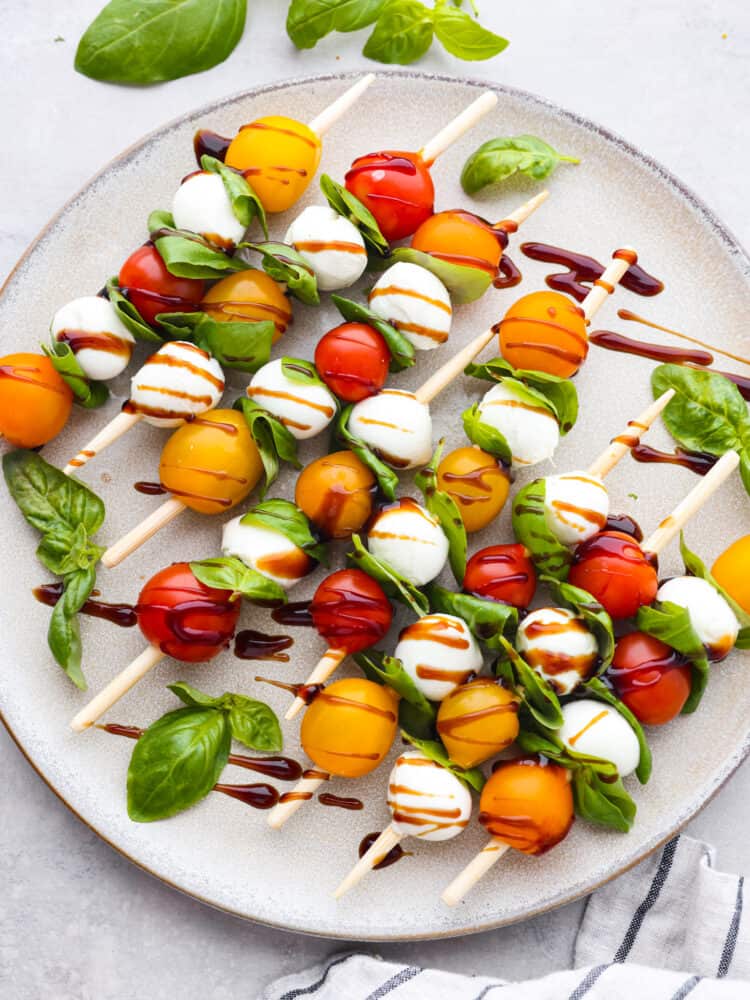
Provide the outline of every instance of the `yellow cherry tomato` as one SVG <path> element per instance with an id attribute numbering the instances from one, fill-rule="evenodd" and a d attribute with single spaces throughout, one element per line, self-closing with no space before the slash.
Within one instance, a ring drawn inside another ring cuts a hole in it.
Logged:
<path id="1" fill-rule="evenodd" d="M 486 221 L 468 211 L 450 210 L 433 215 L 420 225 L 413 237 L 411 247 L 452 263 L 473 267 L 488 272 L 492 277 L 496 277 L 503 250 L 501 238 Z"/>
<path id="2" fill-rule="evenodd" d="M 750 613 L 750 534 L 737 540 L 718 557 L 712 568 L 712 574 L 717 581 L 737 603 L 745 611 Z"/>
<path id="3" fill-rule="evenodd" d="M 504 359 L 517 368 L 536 370 L 567 379 L 576 373 L 587 356 L 588 342 L 585 317 L 582 308 L 560 292 L 534 292 L 518 299 L 505 315 L 499 326 L 500 349 Z"/>
<path id="4" fill-rule="evenodd" d="M 73 400 L 72 391 L 45 355 L 33 353 L 16 353 L 0 358 L 0 433 L 8 442 L 19 447 L 32 448 L 46 444 L 61 431 L 69 416 Z"/>
<path id="5" fill-rule="evenodd" d="M 314 699 L 305 713 L 301 728 L 301 742 L 304 750 L 317 766 L 334 775 L 353 778 L 368 774 L 378 766 L 389 751 L 397 732 L 398 697 L 391 688 L 360 678 L 347 678 L 328 685 Z"/>
<path id="6" fill-rule="evenodd" d="M 451 496 L 456 503 L 467 533 L 476 532 L 487 526 L 501 511 L 509 495 L 510 481 L 508 473 L 494 457 L 475 446 L 466 446 L 450 452 L 440 462 L 437 472 L 439 488 Z"/>
<path id="7" fill-rule="evenodd" d="M 295 503 L 316 527 L 328 538 L 346 538 L 362 528 L 372 513 L 375 476 L 352 451 L 339 451 L 315 460 L 304 469 L 298 478 L 295 493 Z"/>
<path id="8" fill-rule="evenodd" d="M 233 274 L 219 281 L 209 289 L 202 299 L 202 310 L 213 319 L 220 322 L 255 322 L 268 321 L 273 322 L 276 328 L 274 344 L 285 331 L 292 319 L 291 303 L 277 282 L 262 270 L 251 268 Z"/>
<path id="9" fill-rule="evenodd" d="M 301 197 L 318 169 L 322 149 L 319 137 L 304 124 L 284 116 L 271 116 L 262 118 L 242 127 L 228 148 L 225 161 L 227 165 L 241 171 L 253 188 L 267 212 L 276 213 L 286 211 Z"/>
<path id="10" fill-rule="evenodd" d="M 465 768 L 471 768 L 493 757 L 508 747 L 515 739 L 519 731 L 518 712 L 518 699 L 509 691 L 490 678 L 478 678 L 457 688 L 440 703 L 437 719 L 437 729 L 452 761 Z"/>
<path id="11" fill-rule="evenodd" d="M 193 510 L 207 514 L 224 513 L 246 498 L 258 482 L 263 471 L 261 458 L 244 417 L 235 410 L 217 409 L 203 414 L 176 430 L 168 440 L 162 452 L 160 463 L 160 479 L 163 487 Z"/>

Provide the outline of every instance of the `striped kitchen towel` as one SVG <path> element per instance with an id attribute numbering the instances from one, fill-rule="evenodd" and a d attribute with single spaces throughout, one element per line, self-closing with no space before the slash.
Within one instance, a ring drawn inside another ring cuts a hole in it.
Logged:
<path id="1" fill-rule="evenodd" d="M 669 840 L 662 850 L 590 896 L 576 940 L 575 969 L 524 982 L 510 982 L 490 977 L 471 977 L 430 969 L 393 964 L 365 954 L 338 955 L 322 965 L 275 982 L 261 995 L 263 1000 L 450 1000 L 632 1000 L 750 1000 L 750 921 L 743 919 L 743 878 L 715 870 L 713 849 L 684 835 Z"/>

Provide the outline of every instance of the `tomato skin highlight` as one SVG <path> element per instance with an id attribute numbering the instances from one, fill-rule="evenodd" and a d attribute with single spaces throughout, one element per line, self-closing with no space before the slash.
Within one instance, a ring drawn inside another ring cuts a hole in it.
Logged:
<path id="1" fill-rule="evenodd" d="M 305 467 L 299 476 L 295 490 L 295 502 L 325 538 L 348 538 L 363 527 L 372 514 L 375 485 L 375 476 L 352 451 L 346 450 L 322 456 Z"/>
<path id="2" fill-rule="evenodd" d="M 24 448 L 34 448 L 46 444 L 62 430 L 71 412 L 73 397 L 71 389 L 54 368 L 49 358 L 42 354 L 19 352 L 0 358 L 0 432 L 9 443 Z"/>
<path id="3" fill-rule="evenodd" d="M 131 254 L 123 264 L 118 275 L 118 284 L 145 322 L 151 326 L 156 326 L 156 316 L 164 312 L 195 312 L 205 291 L 205 282 L 198 279 L 179 278 L 171 274 L 155 246 L 150 243 L 145 243 Z"/>
<path id="4" fill-rule="evenodd" d="M 353 403 L 377 394 L 385 384 L 390 364 L 390 353 L 386 341 L 378 331 L 364 323 L 351 322 L 339 325 L 326 333 L 318 343 L 315 353 L 315 365 L 321 378 L 337 397 L 347 403 Z"/>
<path id="5" fill-rule="evenodd" d="M 542 371 L 561 378 L 569 378 L 577 372 L 587 357 L 588 341 L 585 316 L 581 307 L 559 292 L 541 291 L 521 297 L 509 309 L 499 324 L 499 344 L 502 357 L 516 368 Z"/>
<path id="6" fill-rule="evenodd" d="M 506 469 L 491 455 L 474 445 L 455 449 L 444 456 L 437 469 L 438 485 L 440 489 L 450 495 L 456 504 L 467 532 L 472 533 L 483 529 L 499 515 L 507 499 L 510 488 L 510 478 Z"/>
<path id="7" fill-rule="evenodd" d="M 435 192 L 429 169 L 417 152 L 385 151 L 366 155 L 355 159 L 345 178 L 345 187 L 366 206 L 376 219 L 383 235 L 389 241 L 400 240 L 412 235 L 424 221 L 433 214 Z"/>
<path id="8" fill-rule="evenodd" d="M 391 626 L 393 614 L 391 604 L 377 581 L 357 568 L 337 571 L 329 575 L 317 588 L 310 607 L 314 626 L 332 649 L 342 649 L 350 654 L 362 651 L 383 639 Z"/>
<path id="9" fill-rule="evenodd" d="M 490 223 L 473 213 L 462 210 L 447 210 L 427 218 L 414 234 L 411 245 L 415 249 L 451 263 L 471 267 L 487 272 L 493 279 L 497 277 L 504 248 L 504 233 L 500 230 L 494 230 Z"/>
<path id="10" fill-rule="evenodd" d="M 640 606 L 651 604 L 655 598 L 658 588 L 657 570 L 635 540 L 624 532 L 608 531 L 596 534 L 577 547 L 569 575 L 569 583 L 590 593 L 614 619 L 628 618 L 636 614 Z"/>
<path id="11" fill-rule="evenodd" d="M 536 571 L 525 547 L 520 542 L 487 547 L 476 552 L 468 561 L 463 584 L 464 590 L 478 597 L 511 605 L 521 609 L 527 608 L 533 599 L 537 583 Z"/>
<path id="12" fill-rule="evenodd" d="M 649 725 L 663 725 L 679 715 L 691 691 L 691 667 L 676 651 L 661 641 L 642 632 L 634 632 L 624 636 L 617 641 L 614 658 L 607 675 L 612 682 L 616 693 L 642 724 Z"/>

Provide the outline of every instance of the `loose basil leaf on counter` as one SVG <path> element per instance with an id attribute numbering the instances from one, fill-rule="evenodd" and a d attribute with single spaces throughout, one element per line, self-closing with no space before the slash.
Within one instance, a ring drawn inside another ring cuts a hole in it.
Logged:
<path id="1" fill-rule="evenodd" d="M 569 432 L 575 424 L 578 416 L 578 397 L 576 388 L 572 381 L 542 372 L 516 369 L 503 358 L 499 357 L 484 363 L 470 363 L 464 370 L 466 375 L 497 383 L 510 379 L 522 383 L 532 405 L 538 404 L 552 410 L 560 426 L 560 432 L 563 436 Z"/>
<path id="2" fill-rule="evenodd" d="M 242 517 L 241 523 L 255 526 L 279 532 L 317 561 L 327 565 L 328 559 L 327 547 L 312 534 L 309 521 L 303 512 L 293 502 L 283 499 L 271 499 L 258 504 Z"/>
<path id="3" fill-rule="evenodd" d="M 250 266 L 247 262 L 218 248 L 200 236 L 185 230 L 162 228 L 154 231 L 151 235 L 154 244 L 170 274 L 180 277 L 194 279 L 215 279 L 224 277 L 231 273 L 247 270 Z"/>
<path id="4" fill-rule="evenodd" d="M 417 0 L 387 0 L 380 13 L 373 32 L 367 41 L 363 50 L 365 57 L 384 63 L 406 65 L 414 62 L 426 54 L 432 44 L 434 29 L 434 12 Z"/>
<path id="5" fill-rule="evenodd" d="M 115 83 L 143 85 L 169 80 L 204 71 L 224 61 L 232 52 L 242 36 L 246 15 L 246 0 L 184 0 L 180 4 L 170 0 L 110 0 L 89 26 L 79 42 L 75 58 L 75 70 L 93 79 Z"/>
<path id="6" fill-rule="evenodd" d="M 534 180 L 540 181 L 546 179 L 562 161 L 578 165 L 579 159 L 558 153 L 554 148 L 539 138 L 529 135 L 520 135 L 513 137 L 499 137 L 484 143 L 468 158 L 461 175 L 461 184 L 466 193 L 472 195 L 489 185 L 498 183 L 517 173 L 522 173 Z"/>
<path id="7" fill-rule="evenodd" d="M 509 467 L 512 463 L 512 451 L 505 437 L 498 430 L 482 420 L 479 405 L 475 403 L 462 413 L 462 420 L 465 433 L 471 442 L 486 452 L 497 458 L 505 465 Z"/>
<path id="8" fill-rule="evenodd" d="M 232 206 L 233 213 L 240 223 L 247 229 L 257 219 L 267 240 L 268 228 L 265 210 L 262 203 L 250 184 L 243 175 L 216 158 L 209 155 L 202 155 L 200 162 L 203 169 L 216 174 L 221 178 Z"/>
<path id="9" fill-rule="evenodd" d="M 512 524 L 516 539 L 525 546 L 539 571 L 558 580 L 566 580 L 573 557 L 570 550 L 564 547 L 548 527 L 545 511 L 545 480 L 541 478 L 533 481 L 525 486 L 517 493 L 513 503 Z"/>
<path id="10" fill-rule="evenodd" d="M 283 741 L 278 718 L 270 707 L 264 703 L 243 695 L 226 692 L 217 697 L 208 696 L 184 682 L 178 682 L 167 687 L 189 707 L 212 708 L 226 712 L 232 736 L 250 749 L 267 752 L 275 752 L 282 749 Z"/>
<path id="11" fill-rule="evenodd" d="M 238 321 L 226 322 L 217 321 L 203 312 L 158 314 L 156 321 L 170 339 L 189 340 L 210 354 L 224 367 L 247 372 L 255 372 L 269 361 L 274 336 L 276 331 L 274 323 L 269 321 L 249 322 Z"/>
<path id="12" fill-rule="evenodd" d="M 635 772 L 641 784 L 648 783 L 652 770 L 652 755 L 641 724 L 630 710 L 599 677 L 592 677 L 582 685 L 593 697 L 610 705 L 626 720 L 635 734 L 638 741 L 640 751 L 639 762 Z"/>
<path id="13" fill-rule="evenodd" d="M 117 276 L 112 276 L 106 283 L 107 296 L 115 309 L 121 321 L 129 331 L 136 339 L 161 344 L 164 338 L 147 324 L 140 315 L 135 307 L 120 290 Z"/>
<path id="14" fill-rule="evenodd" d="M 93 590 L 96 582 L 96 573 L 93 565 L 67 574 L 63 577 L 63 592 L 53 609 L 48 628 L 48 644 L 57 662 L 77 687 L 81 690 L 87 690 L 87 685 L 81 669 L 82 649 L 79 624 L 77 614 Z"/>
<path id="15" fill-rule="evenodd" d="M 191 570 L 198 580 L 206 586 L 231 591 L 230 601 L 242 597 L 251 601 L 279 601 L 286 603 L 286 591 L 280 585 L 263 574 L 245 564 L 239 558 L 231 557 L 216 557 L 189 563 Z"/>
<path id="16" fill-rule="evenodd" d="M 109 398 L 109 391 L 105 383 L 91 380 L 85 374 L 69 344 L 62 342 L 56 342 L 51 345 L 42 344 L 42 349 L 49 359 L 55 369 L 69 386 L 77 403 L 87 409 L 97 408 L 104 404 Z"/>
<path id="17" fill-rule="evenodd" d="M 500 636 L 499 640 L 502 653 L 501 659 L 495 664 L 495 671 L 521 699 L 526 709 L 539 724 L 549 729 L 558 729 L 564 723 L 558 696 L 547 680 L 537 674 L 504 636 Z"/>
<path id="18" fill-rule="evenodd" d="M 463 520 L 456 502 L 450 495 L 439 488 L 437 470 L 444 446 L 444 440 L 441 440 L 429 464 L 416 474 L 415 483 L 422 492 L 427 510 L 437 519 L 449 543 L 449 559 L 452 571 L 458 585 L 462 587 L 466 569 L 467 555 L 467 535 Z"/>
<path id="19" fill-rule="evenodd" d="M 450 54 L 465 61 L 478 61 L 490 59 L 502 52 L 509 44 L 508 40 L 483 27 L 467 12 L 442 0 L 437 1 L 434 12 L 434 29 L 436 37 Z"/>
<path id="20" fill-rule="evenodd" d="M 245 241 L 239 247 L 256 251 L 262 255 L 261 263 L 265 272 L 276 281 L 287 286 L 288 292 L 307 305 L 317 305 L 320 301 L 316 278 L 313 270 L 297 250 L 288 244 L 277 242 L 254 243 Z"/>
<path id="21" fill-rule="evenodd" d="M 743 649 L 750 648 L 750 616 L 718 582 L 697 554 L 690 550 L 685 541 L 684 532 L 680 533 L 680 550 L 684 565 L 687 573 L 700 578 L 707 582 L 720 594 L 730 607 L 735 615 L 741 627 L 736 644 L 737 648 Z"/>
<path id="22" fill-rule="evenodd" d="M 365 205 L 342 185 L 335 181 L 329 175 L 323 174 L 320 180 L 320 187 L 330 206 L 337 213 L 350 221 L 359 231 L 367 246 L 382 257 L 389 253 L 389 244 L 383 235 L 375 218 Z"/>
<path id="23" fill-rule="evenodd" d="M 395 500 L 398 478 L 395 472 L 378 457 L 369 447 L 366 443 L 352 434 L 348 427 L 349 418 L 354 404 L 350 404 L 341 411 L 338 418 L 335 431 L 336 435 L 371 471 L 377 480 L 379 488 L 386 498 L 392 501 Z"/>
<path id="24" fill-rule="evenodd" d="M 302 359 L 285 356 L 282 359 L 282 370 L 284 375 L 289 379 L 300 384 L 309 386 L 314 385 L 328 389 L 324 382 L 320 377 L 315 366 L 312 362 Z"/>
<path id="25" fill-rule="evenodd" d="M 501 649 L 503 637 L 513 640 L 518 626 L 518 610 L 513 606 L 446 589 L 432 582 L 426 589 L 430 610 L 454 615 L 464 620 L 476 638 L 490 649 Z"/>
<path id="26" fill-rule="evenodd" d="M 297 441 L 280 420 L 247 397 L 241 397 L 234 403 L 234 409 L 240 410 L 244 416 L 259 452 L 264 468 L 265 480 L 260 494 L 262 498 L 277 477 L 281 460 L 287 462 L 296 468 L 302 467 L 297 456 Z"/>
<path id="27" fill-rule="evenodd" d="M 596 639 L 599 651 L 599 662 L 596 673 L 602 674 L 611 663 L 615 652 L 615 640 L 612 619 L 603 607 L 590 593 L 567 582 L 558 580 L 555 576 L 542 574 L 539 579 L 549 586 L 559 604 L 574 611 L 583 622 Z"/>
<path id="28" fill-rule="evenodd" d="M 398 247 L 392 252 L 387 261 L 388 265 L 401 261 L 418 264 L 430 271 L 439 278 L 449 291 L 454 305 L 471 303 L 482 297 L 492 283 L 492 275 L 484 270 L 443 260 L 410 247 Z"/>
<path id="29" fill-rule="evenodd" d="M 383 319 L 366 306 L 338 295 L 334 294 L 330 297 L 345 320 L 349 322 L 361 322 L 374 328 L 382 335 L 386 342 L 391 355 L 390 371 L 399 371 L 414 365 L 416 352 L 413 344 L 395 327 Z"/>
<path id="30" fill-rule="evenodd" d="M 346 32 L 356 31 L 373 23 L 377 18 L 386 0 L 315 0 L 292 0 L 287 16 L 286 29 L 291 40 L 298 49 L 313 48 L 318 41 L 333 31 Z"/>
<path id="31" fill-rule="evenodd" d="M 149 822 L 170 817 L 202 800 L 215 785 L 227 763 L 231 746 L 231 729 L 226 714 L 213 708 L 184 707 L 168 713 L 149 726 L 136 743 L 130 761 L 127 778 L 127 805 L 129 818 L 137 822 Z"/>
<path id="32" fill-rule="evenodd" d="M 687 610 L 671 602 L 656 602 L 652 605 L 639 608 L 636 618 L 636 628 L 665 643 L 686 658 L 692 667 L 691 692 L 682 710 L 682 714 L 689 714 L 698 707 L 709 678 L 709 665 L 704 647 L 693 627 Z"/>
<path id="33" fill-rule="evenodd" d="M 353 534 L 351 540 L 355 551 L 348 553 L 348 558 L 382 585 L 386 593 L 410 607 L 419 618 L 429 612 L 429 604 L 426 595 L 409 581 L 399 574 L 388 564 L 378 559 L 367 550 L 357 534 Z"/>
<path id="34" fill-rule="evenodd" d="M 420 739 L 403 730 L 401 736 L 427 757 L 449 770 L 464 783 L 476 791 L 481 792 L 486 780 L 484 775 L 478 767 L 470 769 L 464 768 L 452 762 L 443 743 L 436 740 L 426 740 Z"/>
<path id="35" fill-rule="evenodd" d="M 426 739 L 434 737 L 437 706 L 428 700 L 415 684 L 412 678 L 404 668 L 401 661 L 378 650 L 370 650 L 353 655 L 354 660 L 369 680 L 391 687 L 400 696 L 399 709 L 399 720 L 401 727 L 413 735 Z"/>

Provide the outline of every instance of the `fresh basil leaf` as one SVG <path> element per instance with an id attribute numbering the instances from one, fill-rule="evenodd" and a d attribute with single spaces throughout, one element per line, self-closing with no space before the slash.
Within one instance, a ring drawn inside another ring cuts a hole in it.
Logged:
<path id="1" fill-rule="evenodd" d="M 454 615 L 464 620 L 476 638 L 490 649 L 502 649 L 502 637 L 513 640 L 518 624 L 518 610 L 513 606 L 467 594 L 453 592 L 432 582 L 426 589 L 430 608 L 434 612 L 440 612 Z"/>
<path id="2" fill-rule="evenodd" d="M 253 525 L 279 532 L 317 561 L 327 565 L 328 561 L 328 554 L 326 545 L 318 541 L 311 531 L 310 523 L 304 513 L 293 502 L 283 499 L 271 499 L 257 505 L 242 517 L 241 523 Z"/>
<path id="3" fill-rule="evenodd" d="M 225 713 L 212 708 L 184 707 L 168 713 L 148 727 L 135 745 L 128 769 L 127 782 L 128 817 L 137 822 L 149 822 L 169 817 L 190 807 L 206 796 L 216 783 L 228 760 L 231 744 L 231 730 Z"/>
<path id="4" fill-rule="evenodd" d="M 164 338 L 145 322 L 133 305 L 121 291 L 117 277 L 113 276 L 106 283 L 107 296 L 115 309 L 121 321 L 129 331 L 136 339 L 161 344 Z"/>
<path id="5" fill-rule="evenodd" d="M 286 28 L 290 39 L 299 50 L 313 48 L 318 41 L 333 31 L 352 32 L 370 25 L 376 20 L 386 0 L 292 0 L 287 17 Z"/>
<path id="6" fill-rule="evenodd" d="M 208 708 L 220 708 L 223 696 L 219 697 L 214 697 L 206 694 L 193 687 L 186 682 L 180 681 L 167 686 L 187 707 Z"/>
<path id="7" fill-rule="evenodd" d="M 191 570 L 198 580 L 206 586 L 231 591 L 230 601 L 241 597 L 251 601 L 270 601 L 287 603 L 286 592 L 283 587 L 265 575 L 248 566 L 236 557 L 217 557 L 189 563 Z"/>
<path id="8" fill-rule="evenodd" d="M 36 551 L 37 558 L 49 570 L 57 575 L 64 576 L 77 570 L 85 570 L 96 565 L 105 549 L 91 542 L 84 526 L 79 523 L 73 529 L 61 523 L 44 533 Z"/>
<path id="9" fill-rule="evenodd" d="M 709 583 L 723 598 L 731 608 L 741 626 L 746 627 L 750 626 L 750 616 L 718 582 L 700 558 L 688 547 L 684 537 L 684 532 L 680 533 L 680 551 L 686 571 L 689 575 L 698 577 Z"/>
<path id="10" fill-rule="evenodd" d="M 463 520 L 456 502 L 450 495 L 439 488 L 437 470 L 444 446 L 444 440 L 441 440 L 429 464 L 417 473 L 414 481 L 423 494 L 426 509 L 437 519 L 449 543 L 449 559 L 452 571 L 458 585 L 462 587 L 466 569 L 467 555 L 467 535 Z"/>
<path id="11" fill-rule="evenodd" d="M 302 359 L 285 356 L 282 359 L 282 371 L 286 378 L 301 385 L 309 386 L 314 385 L 327 389 L 327 387 L 319 375 L 315 366 L 312 362 Z"/>
<path id="12" fill-rule="evenodd" d="M 202 312 L 159 314 L 155 319 L 170 339 L 189 340 L 210 354 L 224 367 L 247 372 L 255 372 L 269 361 L 275 330 L 275 324 L 269 321 L 249 322 L 237 321 L 225 322 L 216 320 Z"/>
<path id="13" fill-rule="evenodd" d="M 563 581 L 567 578 L 572 559 L 572 552 L 561 543 L 548 527 L 545 512 L 545 479 L 533 480 L 519 491 L 513 501 L 512 520 L 513 529 L 516 539 L 525 546 L 539 572 Z"/>
<path id="14" fill-rule="evenodd" d="M 641 784 L 645 784 L 649 780 L 652 770 L 652 755 L 641 724 L 630 710 L 599 677 L 594 677 L 583 683 L 587 693 L 613 707 L 627 721 L 637 738 L 640 750 L 639 763 L 635 773 Z"/>
<path id="15" fill-rule="evenodd" d="M 246 15 L 246 0 L 110 0 L 89 26 L 79 42 L 75 58 L 75 70 L 94 79 L 114 83 L 144 85 L 173 79 L 207 70 L 225 60 L 232 52 L 242 36 Z"/>
<path id="16" fill-rule="evenodd" d="M 434 21 L 434 29 L 436 37 L 450 54 L 465 61 L 478 61 L 490 59 L 502 52 L 509 44 L 508 40 L 499 36 L 482 26 L 467 12 L 439 1 L 435 6 Z"/>
<path id="17" fill-rule="evenodd" d="M 709 665 L 704 646 L 693 628 L 689 613 L 686 609 L 671 602 L 656 602 L 652 605 L 639 608 L 636 618 L 636 628 L 665 643 L 686 658 L 692 667 L 691 692 L 682 710 L 682 714 L 689 714 L 698 707 L 709 678 Z"/>
<path id="18" fill-rule="evenodd" d="M 101 407 L 109 398 L 109 391 L 104 382 L 91 381 L 85 374 L 69 344 L 55 341 L 52 345 L 42 345 L 42 349 L 50 360 L 53 366 L 72 390 L 76 403 L 87 409 Z"/>
<path id="19" fill-rule="evenodd" d="M 262 266 L 266 273 L 276 281 L 287 286 L 288 292 L 304 303 L 310 305 L 317 305 L 320 301 L 315 272 L 294 247 L 284 243 L 274 242 L 256 243 L 246 242 L 239 247 L 254 250 L 262 255 Z"/>
<path id="20" fill-rule="evenodd" d="M 429 604 L 425 594 L 386 563 L 378 559 L 365 548 L 358 534 L 354 533 L 351 540 L 355 551 L 348 553 L 348 558 L 371 577 L 380 583 L 386 593 L 400 601 L 412 609 L 417 616 L 421 617 L 428 613 Z"/>
<path id="21" fill-rule="evenodd" d="M 102 525 L 105 515 L 104 505 L 98 496 L 80 482 L 48 463 L 38 454 L 32 451 L 19 449 L 5 454 L 2 459 L 4 476 L 11 495 L 29 524 L 43 533 L 56 530 L 62 525 L 72 532 L 81 524 L 88 536 L 93 535 Z"/>
<path id="22" fill-rule="evenodd" d="M 465 433 L 469 440 L 484 451 L 496 457 L 505 465 L 509 467 L 512 463 L 512 451 L 505 437 L 495 428 L 482 420 L 482 416 L 479 409 L 479 404 L 475 403 L 462 413 L 462 420 Z"/>
<path id="23" fill-rule="evenodd" d="M 419 0 L 387 0 L 382 8 L 373 32 L 369 38 L 362 52 L 368 58 L 384 63 L 406 65 L 417 61 L 429 50 L 433 39 L 433 11 L 424 6 Z"/>
<path id="24" fill-rule="evenodd" d="M 175 229 L 176 227 L 172 213 L 166 210 L 160 209 L 155 209 L 149 215 L 147 221 L 147 228 L 149 235 L 161 229 Z"/>
<path id="25" fill-rule="evenodd" d="M 279 721 L 272 709 L 264 703 L 243 695 L 226 692 L 215 698 L 197 690 L 185 682 L 178 682 L 167 687 L 189 707 L 215 709 L 226 712 L 232 737 L 251 749 L 268 752 L 274 752 L 282 749 L 283 743 Z"/>
<path id="26" fill-rule="evenodd" d="M 216 247 L 199 235 L 184 230 L 160 229 L 152 233 L 152 240 L 170 274 L 180 277 L 194 279 L 212 279 L 225 277 L 229 273 L 246 270 L 251 266 L 246 262 Z"/>
<path id="27" fill-rule="evenodd" d="M 402 730 L 402 737 L 423 753 L 427 757 L 449 770 L 466 785 L 480 793 L 486 780 L 482 771 L 478 767 L 470 769 L 463 768 L 451 761 L 443 743 L 435 740 L 424 740 Z"/>
<path id="28" fill-rule="evenodd" d="M 395 500 L 396 492 L 399 483 L 397 474 L 375 454 L 364 441 L 353 435 L 348 426 L 349 418 L 354 404 L 350 404 L 341 411 L 337 420 L 335 431 L 336 435 L 371 471 L 377 480 L 379 490 L 391 501 Z"/>
<path id="29" fill-rule="evenodd" d="M 368 248 L 381 256 L 386 256 L 389 251 L 389 244 L 382 233 L 376 219 L 365 205 L 342 185 L 335 181 L 329 176 L 325 174 L 321 176 L 320 185 L 322 191 L 331 208 L 340 215 L 349 220 L 359 231 Z"/>
<path id="30" fill-rule="evenodd" d="M 385 340 L 391 355 L 390 371 L 399 371 L 414 365 L 416 352 L 413 344 L 395 327 L 384 320 L 365 305 L 334 294 L 330 297 L 345 320 L 349 322 L 359 322 L 369 325 L 379 332 Z"/>
<path id="31" fill-rule="evenodd" d="M 297 455 L 297 443 L 295 438 L 279 419 L 265 410 L 257 403 L 247 397 L 241 397 L 234 403 L 234 408 L 240 410 L 244 416 L 259 452 L 264 467 L 265 479 L 261 492 L 262 498 L 277 477 L 281 460 L 287 462 L 296 468 L 302 468 Z"/>
<path id="32" fill-rule="evenodd" d="M 234 215 L 247 230 L 256 218 L 259 222 L 265 237 L 268 238 L 268 227 L 264 206 L 250 184 L 243 175 L 216 158 L 208 155 L 202 155 L 200 161 L 202 169 L 220 175 L 231 204 Z"/>
<path id="33" fill-rule="evenodd" d="M 541 575 L 539 579 L 549 586 L 559 604 L 574 611 L 583 622 L 596 639 L 599 651 L 599 661 L 596 672 L 597 675 L 604 673 L 611 663 L 615 652 L 615 640 L 612 619 L 603 607 L 590 593 L 567 582 L 559 580 L 551 575 Z"/>
<path id="34" fill-rule="evenodd" d="M 467 304 L 480 299 L 490 286 L 493 276 L 486 270 L 443 260 L 432 255 L 409 247 L 398 247 L 391 254 L 388 260 L 388 265 L 401 261 L 413 263 L 425 268 L 437 276 L 448 290 L 454 305 Z"/>
<path id="35" fill-rule="evenodd" d="M 402 728 L 419 738 L 428 739 L 435 737 L 435 724 L 437 716 L 437 707 L 424 696 L 405 669 L 401 661 L 378 650 L 369 650 L 365 652 L 355 654 L 353 658 L 368 679 L 390 687 L 400 696 L 399 707 L 399 720 Z"/>
<path id="36" fill-rule="evenodd" d="M 522 383 L 532 405 L 540 405 L 549 409 L 553 412 L 560 426 L 560 432 L 562 436 L 568 433 L 576 423 L 578 412 L 578 400 L 577 391 L 572 381 L 542 372 L 516 369 L 503 358 L 499 357 L 484 363 L 470 363 L 464 371 L 467 375 L 496 383 L 500 383 L 509 378 L 517 382 Z"/>
<path id="37" fill-rule="evenodd" d="M 501 635 L 499 641 L 503 655 L 495 666 L 495 671 L 520 698 L 526 709 L 539 724 L 549 729 L 559 729 L 564 722 L 559 701 L 556 693 L 546 679 L 536 672 L 515 649 L 505 637 Z"/>
<path id="38" fill-rule="evenodd" d="M 531 135 L 520 135 L 513 137 L 499 137 L 484 143 L 466 161 L 461 176 L 461 184 L 466 193 L 472 195 L 489 185 L 499 183 L 517 173 L 522 173 L 536 181 L 547 179 L 561 161 L 578 165 L 579 159 L 561 154 L 543 140 Z"/>
<path id="39" fill-rule="evenodd" d="M 77 687 L 81 690 L 87 690 L 87 685 L 81 667 L 82 649 L 77 614 L 90 595 L 96 583 L 96 573 L 93 566 L 83 569 L 78 569 L 63 577 L 63 592 L 53 609 L 48 629 L 48 644 L 57 662 Z"/>

